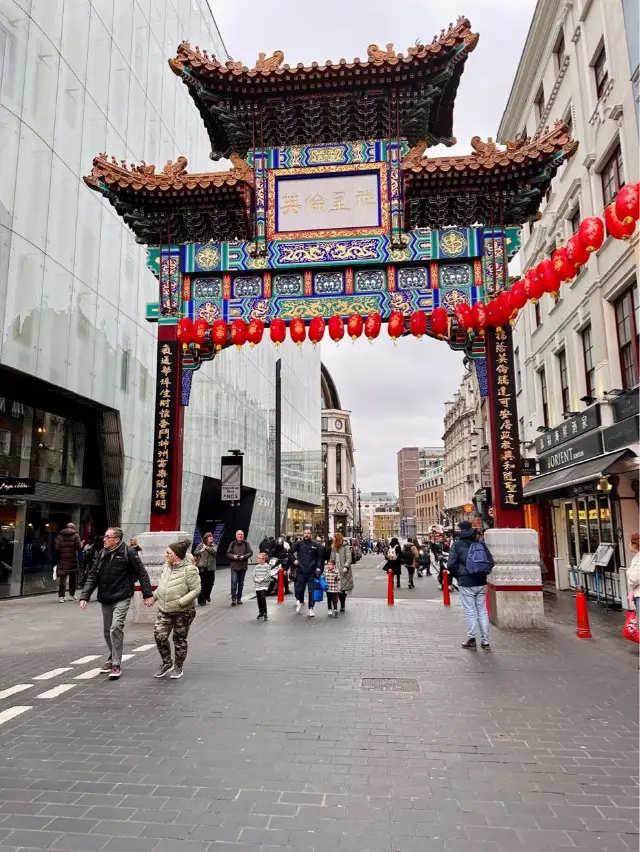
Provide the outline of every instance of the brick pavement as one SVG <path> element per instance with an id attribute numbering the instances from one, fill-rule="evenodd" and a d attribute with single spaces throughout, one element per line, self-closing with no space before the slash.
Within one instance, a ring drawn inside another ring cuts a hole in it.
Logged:
<path id="1" fill-rule="evenodd" d="M 491 653 L 462 652 L 463 620 L 455 597 L 450 611 L 441 606 L 434 578 L 418 579 L 415 594 L 402 590 L 395 608 L 385 606 L 386 585 L 377 558 L 368 558 L 356 568 L 356 595 L 348 603 L 348 613 L 334 621 L 321 612 L 313 621 L 269 599 L 270 622 L 257 623 L 254 600 L 235 610 L 228 607 L 228 575 L 219 574 L 213 606 L 197 613 L 182 681 L 152 679 L 158 660 L 155 649 L 136 651 L 152 641 L 150 627 L 128 628 L 125 651 L 132 654 L 120 682 L 74 679 L 102 661 L 99 608 L 92 605 L 84 615 L 74 606 L 41 599 L 0 604 L 0 692 L 17 684 L 32 684 L 22 692 L 0 699 L 0 713 L 15 705 L 33 708 L 0 725 L 0 852 L 34 849 L 86 852 L 412 852 L 542 852 L 576 849 L 618 852 L 638 849 L 637 787 L 638 747 L 637 657 L 634 646 L 607 635 L 580 642 L 570 624 L 556 617 L 542 633 L 493 632 Z M 363 691 L 362 678 L 404 678 L 417 680 L 418 692 Z M 34 696 L 64 683 L 73 689 L 49 700 Z M 70 669 L 42 682 L 33 678 L 57 668 Z M 78 664 L 71 661 L 99 654 L 100 659 Z"/>

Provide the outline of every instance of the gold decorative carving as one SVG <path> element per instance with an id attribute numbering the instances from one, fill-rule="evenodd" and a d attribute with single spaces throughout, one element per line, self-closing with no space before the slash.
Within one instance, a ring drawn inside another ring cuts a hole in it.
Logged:
<path id="1" fill-rule="evenodd" d="M 424 154 L 428 146 L 427 140 L 419 140 L 415 146 L 409 150 L 402 160 L 402 168 L 409 169 L 421 165 Z"/>
<path id="2" fill-rule="evenodd" d="M 498 152 L 497 145 L 490 136 L 486 142 L 483 142 L 480 136 L 474 136 L 471 140 L 471 148 L 482 157 L 489 157 L 494 155 Z"/>
<path id="3" fill-rule="evenodd" d="M 337 147 L 311 148 L 308 158 L 310 164 L 318 164 L 341 163 L 344 157 L 344 148 L 339 146 Z"/>
<path id="4" fill-rule="evenodd" d="M 240 180 L 253 185 L 254 173 L 253 169 L 237 152 L 232 152 L 229 157 L 233 165 L 232 173 Z"/>
<path id="5" fill-rule="evenodd" d="M 382 62 L 398 58 L 394 48 L 393 43 L 388 43 L 386 46 L 386 51 L 381 50 L 377 44 L 372 44 L 367 48 L 367 52 L 369 60 L 375 62 Z"/>
<path id="6" fill-rule="evenodd" d="M 258 57 L 254 70 L 269 73 L 274 71 L 282 65 L 284 60 L 284 53 L 280 50 L 276 50 L 271 56 L 267 58 L 265 53 L 261 52 Z"/>

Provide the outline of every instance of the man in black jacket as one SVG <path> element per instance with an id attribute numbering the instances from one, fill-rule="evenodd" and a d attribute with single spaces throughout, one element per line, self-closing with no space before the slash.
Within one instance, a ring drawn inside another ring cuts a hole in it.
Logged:
<path id="1" fill-rule="evenodd" d="M 296 571 L 295 588 L 295 593 L 297 601 L 296 612 L 299 613 L 304 605 L 305 588 L 308 588 L 308 616 L 315 617 L 314 606 L 315 602 L 314 597 L 313 584 L 316 574 L 316 570 L 322 570 L 324 564 L 320 561 L 321 555 L 319 545 L 312 539 L 311 528 L 305 528 L 303 538 L 295 543 L 290 550 L 290 560 Z"/>
<path id="2" fill-rule="evenodd" d="M 120 678 L 125 621 L 135 589 L 135 580 L 139 581 L 145 606 L 153 606 L 154 599 L 148 574 L 136 550 L 126 545 L 123 539 L 124 535 L 121 529 L 112 527 L 105 532 L 103 549 L 91 567 L 80 598 L 80 606 L 84 611 L 94 590 L 98 588 L 98 600 L 102 606 L 104 635 L 109 652 L 109 657 L 100 671 L 108 675 L 113 680 Z"/>
<path id="3" fill-rule="evenodd" d="M 489 633 L 489 619 L 486 607 L 486 591 L 487 577 L 494 564 L 493 557 L 484 543 L 479 541 L 475 531 L 469 521 L 460 521 L 459 526 L 459 533 L 450 550 L 447 565 L 450 576 L 454 577 L 458 583 L 461 601 L 467 622 L 468 637 L 462 648 L 476 650 L 476 626 L 479 625 L 481 636 L 481 645 L 486 651 L 490 650 Z M 481 559 L 477 565 L 485 570 L 470 572 L 467 566 L 467 560 L 470 549 L 474 544 L 482 548 Z"/>
<path id="4" fill-rule="evenodd" d="M 242 530 L 238 530 L 234 539 L 230 544 L 227 550 L 227 556 L 230 560 L 231 576 L 231 606 L 242 605 L 242 597 L 244 582 L 249 560 L 253 556 L 253 552 Z"/>

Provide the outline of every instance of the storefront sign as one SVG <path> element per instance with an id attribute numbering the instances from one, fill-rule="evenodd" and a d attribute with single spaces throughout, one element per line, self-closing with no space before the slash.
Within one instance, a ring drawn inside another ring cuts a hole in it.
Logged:
<path id="1" fill-rule="evenodd" d="M 557 470 L 595 457 L 602 454 L 602 432 L 598 431 L 586 435 L 571 442 L 560 449 L 540 456 L 538 460 L 541 474 Z"/>
<path id="2" fill-rule="evenodd" d="M 241 456 L 223 456 L 221 459 L 221 500 L 224 502 L 237 502 L 241 501 L 242 487 L 243 460 Z"/>
<path id="3" fill-rule="evenodd" d="M 493 373 L 496 384 L 496 393 L 492 400 L 493 408 L 492 422 L 497 424 L 497 434 L 493 435 L 493 440 L 498 441 L 498 482 L 494 484 L 496 497 L 502 509 L 511 509 L 522 506 L 523 497 L 520 470 L 520 452 L 516 401 L 513 350 L 511 342 L 511 329 L 509 325 L 506 329 L 497 329 L 495 333 L 495 342 L 492 348 L 492 362 L 488 366 Z"/>
<path id="4" fill-rule="evenodd" d="M 561 425 L 548 431 L 536 439 L 536 450 L 539 455 L 566 442 L 570 441 L 600 426 L 600 405 L 593 405 L 577 415 L 567 420 Z"/>
<path id="5" fill-rule="evenodd" d="M 537 473 L 537 460 L 534 458 L 521 458 L 521 476 L 526 477 L 535 476 Z"/>
<path id="6" fill-rule="evenodd" d="M 33 494 L 35 490 L 35 480 L 30 478 L 5 478 L 0 480 L 0 497 L 8 496 L 13 497 Z"/>
<path id="7" fill-rule="evenodd" d="M 619 422 L 640 413 L 640 395 L 637 388 L 626 392 L 619 396 L 612 402 L 613 418 L 615 423 Z"/>
<path id="8" fill-rule="evenodd" d="M 178 350 L 178 341 L 167 341 L 158 343 L 155 431 L 153 467 L 153 483 L 152 514 L 167 514 L 171 511 L 172 501 L 173 438 L 176 403 L 176 381 Z"/>
<path id="9" fill-rule="evenodd" d="M 614 425 L 603 430 L 603 439 L 605 452 L 610 452 L 619 449 L 624 449 L 640 442 L 640 416 L 636 415 L 616 423 Z"/>

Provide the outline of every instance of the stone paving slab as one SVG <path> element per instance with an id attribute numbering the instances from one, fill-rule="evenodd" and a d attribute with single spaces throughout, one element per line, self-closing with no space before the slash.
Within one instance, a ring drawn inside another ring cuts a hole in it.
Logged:
<path id="1" fill-rule="evenodd" d="M 256 622 L 255 601 L 230 609 L 224 572 L 218 577 L 212 606 L 197 611 L 183 680 L 153 680 L 157 651 L 135 649 L 153 642 L 150 626 L 127 627 L 125 653 L 131 653 L 120 682 L 74 678 L 102 660 L 72 665 L 73 660 L 103 652 L 99 606 L 82 613 L 77 606 L 39 599 L 0 604 L 0 692 L 18 683 L 35 686 L 0 700 L 0 712 L 17 704 L 33 708 L 0 725 L 0 852 L 35 849 L 89 852 L 300 852 L 566 852 L 570 849 L 615 852 L 638 849 L 638 711 L 636 647 L 608 634 L 587 642 L 575 639 L 573 625 L 556 617 L 543 632 L 493 631 L 491 653 L 462 651 L 463 621 L 455 595 L 450 611 L 443 608 L 434 578 L 417 579 L 415 592 L 402 588 L 395 608 L 386 607 L 386 584 L 377 557 L 365 558 L 356 569 L 356 592 L 344 617 L 329 619 L 322 604 L 315 619 L 296 614 L 289 598 L 283 606 L 269 600 L 269 623 Z M 415 679 L 419 692 L 364 691 L 362 678 Z M 74 688 L 51 699 L 35 699 L 37 693 L 70 682 Z M 57 668 L 71 669 L 40 683 L 33 678 Z"/>

